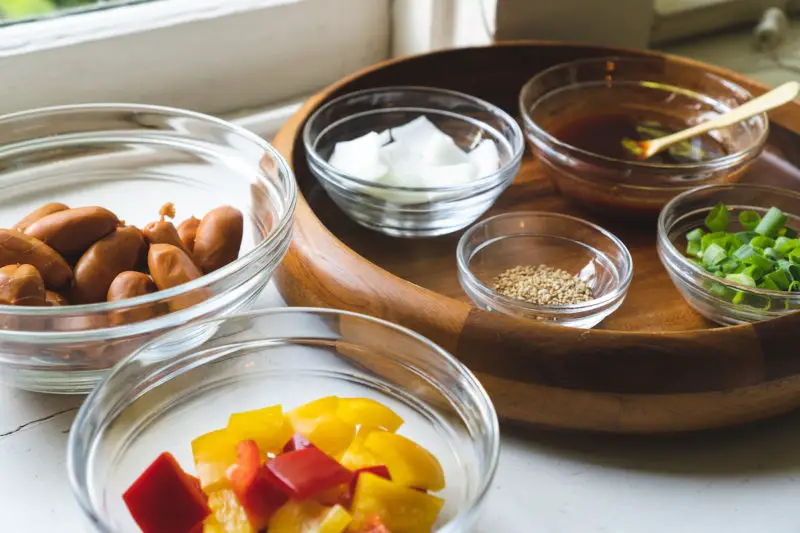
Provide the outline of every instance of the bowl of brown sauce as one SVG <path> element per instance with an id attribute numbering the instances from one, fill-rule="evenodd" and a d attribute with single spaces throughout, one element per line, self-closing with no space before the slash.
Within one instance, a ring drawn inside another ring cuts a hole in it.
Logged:
<path id="1" fill-rule="evenodd" d="M 561 64 L 542 71 L 527 82 L 520 92 L 520 108 L 525 133 L 539 164 L 561 194 L 590 208 L 622 216 L 655 216 L 670 199 L 687 190 L 703 185 L 736 182 L 762 150 L 768 133 L 768 118 L 763 114 L 682 142 L 643 161 L 633 148 L 634 142 L 661 137 L 711 119 L 752 99 L 752 95 L 745 89 L 696 65 L 658 58 L 598 58 Z"/>

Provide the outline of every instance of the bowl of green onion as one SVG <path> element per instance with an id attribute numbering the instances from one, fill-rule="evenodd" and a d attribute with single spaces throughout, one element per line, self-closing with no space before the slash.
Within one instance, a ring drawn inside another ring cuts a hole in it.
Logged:
<path id="1" fill-rule="evenodd" d="M 791 190 L 753 184 L 699 186 L 674 198 L 661 211 L 658 222 L 658 252 L 661 260 L 677 288 L 691 307 L 709 319 L 725 326 L 769 319 L 800 310 L 800 194 Z"/>

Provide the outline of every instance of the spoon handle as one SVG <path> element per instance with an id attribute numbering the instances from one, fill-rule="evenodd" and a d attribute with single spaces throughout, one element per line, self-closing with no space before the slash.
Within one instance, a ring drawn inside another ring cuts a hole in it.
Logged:
<path id="1" fill-rule="evenodd" d="M 708 121 L 703 122 L 687 129 L 647 142 L 648 146 L 647 152 L 654 154 L 660 151 L 665 147 L 710 131 L 716 129 L 729 126 L 756 115 L 770 110 L 792 101 L 800 91 L 800 84 L 796 81 L 790 81 L 754 99 Z"/>

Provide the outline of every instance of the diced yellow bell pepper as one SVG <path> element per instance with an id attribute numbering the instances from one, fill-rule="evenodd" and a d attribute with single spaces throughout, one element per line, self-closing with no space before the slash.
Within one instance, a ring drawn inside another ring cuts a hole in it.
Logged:
<path id="1" fill-rule="evenodd" d="M 381 428 L 394 433 L 404 422 L 402 418 L 389 408 L 374 400 L 366 398 L 340 398 L 337 408 L 336 414 L 342 420 L 362 427 Z"/>
<path id="2" fill-rule="evenodd" d="M 332 507 L 326 507 L 312 500 L 300 501 L 291 500 L 285 504 L 271 517 L 268 527 L 268 533 L 341 533 L 345 531 L 352 519 L 351 515 L 339 504 Z"/>
<path id="3" fill-rule="evenodd" d="M 445 479 L 443 470 L 438 460 L 428 451 L 411 440 L 397 434 L 386 432 L 372 432 L 367 435 L 364 444 L 365 449 L 374 456 L 378 463 L 387 466 L 393 481 L 403 486 L 436 491 L 442 490 L 445 486 Z"/>
<path id="4" fill-rule="evenodd" d="M 290 422 L 284 414 L 281 405 L 277 405 L 257 410 L 237 413 L 230 416 L 227 427 L 228 434 L 237 441 L 252 440 L 256 442 L 262 454 L 272 453 L 278 454 L 294 433 Z"/>
<path id="5" fill-rule="evenodd" d="M 238 501 L 233 491 L 228 489 L 214 492 L 209 494 L 208 505 L 212 512 L 212 517 L 222 529 L 220 531 L 227 533 L 257 533 L 255 529 L 251 524 L 244 509 Z M 211 533 L 205 530 L 205 527 L 210 520 L 206 520 L 203 533 Z M 212 528 L 213 533 L 217 533 Z"/>
<path id="6" fill-rule="evenodd" d="M 213 514 L 204 521 L 203 526 L 202 533 L 226 533 L 225 528 L 218 522 Z"/>
<path id="7" fill-rule="evenodd" d="M 303 405 L 287 413 L 289 419 L 295 431 L 307 437 L 311 443 L 327 454 L 335 458 L 340 458 L 352 441 L 356 432 L 355 425 L 344 421 L 336 416 L 336 411 L 340 398 L 330 396 Z"/>
<path id="8" fill-rule="evenodd" d="M 444 500 L 429 494 L 418 491 L 369 473 L 359 475 L 351 510 L 353 517 L 350 531 L 357 531 L 365 526 L 372 516 L 378 516 L 392 533 L 430 533 L 441 509 L 444 504 Z"/>
<path id="9" fill-rule="evenodd" d="M 347 501 L 349 489 L 349 484 L 342 484 L 324 490 L 317 493 L 313 496 L 314 500 L 323 505 L 328 506 L 333 506 Z"/>
<path id="10" fill-rule="evenodd" d="M 340 505 L 335 505 L 328 510 L 320 522 L 318 533 L 342 533 L 348 526 L 352 520 L 352 516 L 345 508 Z"/>
<path id="11" fill-rule="evenodd" d="M 312 430 L 306 433 L 302 432 L 309 440 L 313 444 L 328 455 L 337 459 L 341 457 L 352 441 L 356 432 L 355 426 L 341 420 L 334 416 L 329 416 L 318 419 Z"/>
<path id="12" fill-rule="evenodd" d="M 229 487 L 228 481 L 225 475 L 225 470 L 237 461 L 236 446 L 239 442 L 230 436 L 225 428 L 207 433 L 193 440 L 191 445 L 197 476 L 200 480 L 202 489 L 207 493 L 209 493 Z"/>
<path id="13" fill-rule="evenodd" d="M 335 396 L 328 396 L 304 404 L 288 412 L 287 415 L 297 431 L 301 431 L 300 425 L 307 420 L 314 420 L 322 416 L 335 414 L 338 406 L 339 398 Z"/>
<path id="14" fill-rule="evenodd" d="M 340 460 L 342 465 L 351 470 L 371 466 L 376 466 L 380 464 L 377 458 L 370 452 L 364 446 L 367 436 L 374 431 L 383 431 L 367 427 L 361 427 L 358 432 L 345 452 Z"/>

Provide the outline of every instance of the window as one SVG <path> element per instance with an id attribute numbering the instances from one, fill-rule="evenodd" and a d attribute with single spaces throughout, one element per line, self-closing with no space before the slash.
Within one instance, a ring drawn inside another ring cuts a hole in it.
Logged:
<path id="1" fill-rule="evenodd" d="M 528 0 L 484 0 L 483 4 L 491 4 L 487 9 L 495 17 L 495 37 L 500 40 L 527 38 L 580 41 L 641 48 L 708 34 L 738 26 L 755 25 L 767 8 L 777 7 L 789 12 L 800 12 L 800 0 L 615 0 L 606 2 L 593 0 L 562 0 L 547 2 L 535 2 Z"/>
<path id="2" fill-rule="evenodd" d="M 767 9 L 773 7 L 780 8 L 788 13 L 800 10 L 800 3 L 796 0 L 654 0 L 655 17 L 651 37 L 651 43 L 657 45 L 709 34 L 731 28 L 755 25 Z"/>
<path id="3" fill-rule="evenodd" d="M 453 46 L 481 45 L 497 40 L 528 38 L 582 41 L 641 48 L 758 19 L 767 6 L 800 9 L 800 0 L 613 0 L 614 10 L 601 0 L 533 1 L 529 0 L 0 0 L 0 114 L 43 106 L 87 102 L 126 102 L 170 105 L 240 119 L 258 132 L 279 123 L 297 107 L 291 106 L 334 81 L 389 57 Z"/>
<path id="4" fill-rule="evenodd" d="M 389 57 L 391 34 L 391 0 L 155 0 L 148 2 L 124 3 L 111 8 L 0 26 L 0 113 L 43 106 L 87 102 L 128 102 L 170 105 L 222 115 L 305 97 L 337 79 Z"/>

